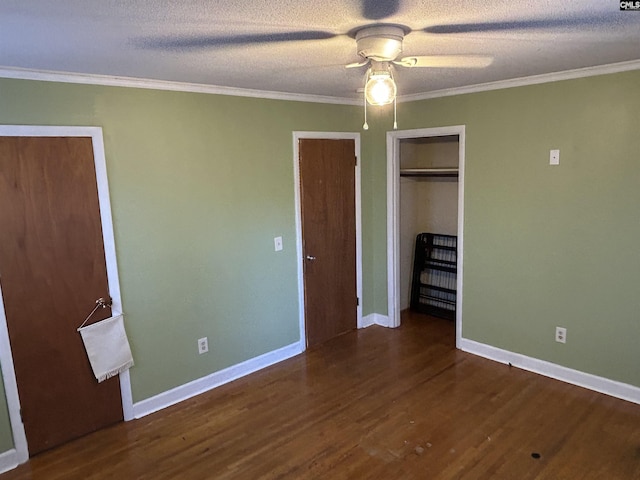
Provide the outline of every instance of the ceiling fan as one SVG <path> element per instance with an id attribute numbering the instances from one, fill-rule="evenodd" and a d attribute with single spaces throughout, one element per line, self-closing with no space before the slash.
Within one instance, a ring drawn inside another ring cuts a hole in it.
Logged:
<path id="1" fill-rule="evenodd" d="M 366 26 L 356 31 L 355 36 L 357 47 L 357 54 L 363 57 L 363 61 L 346 65 L 347 68 L 361 67 L 373 62 L 389 62 L 404 67 L 469 68 L 482 68 L 492 64 L 493 56 L 471 55 L 435 55 L 413 56 L 398 58 L 402 52 L 403 40 L 405 35 L 410 32 L 408 28 L 396 25 L 378 24 L 380 25 Z"/>
<path id="2" fill-rule="evenodd" d="M 472 55 L 433 55 L 398 58 L 402 51 L 403 38 L 409 34 L 422 33 L 433 35 L 457 35 L 531 31 L 535 30 L 558 31 L 565 29 L 587 28 L 595 25 L 616 27 L 615 19 L 603 17 L 594 13 L 581 16 L 572 16 L 557 18 L 533 18 L 504 21 L 490 21 L 471 23 L 434 24 L 416 29 L 388 22 L 401 10 L 401 0 L 361 0 L 360 18 L 353 20 L 356 24 L 368 19 L 370 23 L 352 29 L 348 32 L 339 32 L 316 29 L 253 33 L 241 33 L 229 35 L 204 34 L 188 35 L 165 35 L 133 38 L 129 41 L 134 45 L 142 48 L 175 51 L 187 51 L 233 47 L 260 44 L 283 43 L 327 40 L 343 36 L 348 36 L 356 40 L 357 52 L 364 60 L 360 62 L 348 65 L 348 67 L 364 66 L 373 61 L 386 61 L 405 67 L 470 68 L 482 68 L 491 63 L 491 57 Z"/>
<path id="3" fill-rule="evenodd" d="M 611 23 L 611 19 L 592 14 L 559 18 L 532 18 L 507 21 L 432 25 L 417 29 L 385 22 L 393 21 L 394 16 L 401 11 L 401 0 L 360 0 L 360 19 L 354 19 L 354 23 L 367 19 L 370 23 L 342 33 L 316 29 L 222 35 L 215 34 L 158 36 L 132 39 L 133 43 L 144 48 L 179 51 L 189 51 L 205 49 L 219 49 L 249 45 L 330 40 L 335 37 L 348 36 L 355 39 L 357 53 L 362 61 L 346 65 L 347 68 L 368 67 L 365 77 L 365 85 L 371 81 L 371 90 L 386 92 L 382 100 L 367 97 L 365 88 L 365 104 L 384 105 L 395 101 L 397 91 L 393 75 L 394 67 L 409 68 L 485 68 L 493 62 L 493 57 L 484 55 L 426 55 L 402 57 L 403 41 L 407 35 L 417 33 L 432 35 L 461 35 L 470 34 L 535 31 L 543 30 L 552 31 L 580 28 L 596 24 Z"/>
<path id="4" fill-rule="evenodd" d="M 402 52 L 404 36 L 411 30 L 398 25 L 378 24 L 358 29 L 355 33 L 356 47 L 357 54 L 364 60 L 346 65 L 346 68 L 356 68 L 369 65 L 365 80 L 364 94 L 366 102 L 373 105 L 385 105 L 395 101 L 397 90 L 393 76 L 391 65 L 412 68 L 416 67 L 439 68 L 483 68 L 489 66 L 493 61 L 493 56 L 477 55 L 436 55 L 414 56 L 399 58 Z"/>
<path id="5" fill-rule="evenodd" d="M 402 51 L 404 37 L 413 31 L 408 27 L 394 24 L 377 23 L 352 30 L 348 35 L 356 40 L 356 52 L 363 59 L 359 62 L 348 64 L 346 68 L 370 66 L 366 78 L 374 77 L 378 86 L 375 91 L 380 93 L 387 84 L 387 91 L 393 81 L 393 96 L 384 99 L 368 97 L 369 104 L 384 105 L 392 102 L 395 97 L 395 84 L 393 80 L 392 65 L 411 68 L 419 67 L 434 68 L 484 68 L 492 63 L 494 57 L 483 55 L 434 55 L 412 56 L 399 58 Z M 340 34 L 330 32 L 310 30 L 277 33 L 243 34 L 224 36 L 209 36 L 181 37 L 142 39 L 141 46 L 174 50 L 187 50 L 228 47 L 255 44 L 263 44 L 332 39 Z M 394 10 L 390 8 L 395 2 L 383 3 L 384 9 L 374 2 L 364 2 L 363 14 L 370 19 L 383 18 L 392 14 Z"/>

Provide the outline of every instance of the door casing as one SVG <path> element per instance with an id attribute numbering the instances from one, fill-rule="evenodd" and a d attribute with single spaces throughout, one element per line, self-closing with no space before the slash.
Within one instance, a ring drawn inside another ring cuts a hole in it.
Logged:
<path id="1" fill-rule="evenodd" d="M 319 132 L 293 131 L 294 188 L 295 194 L 296 255 L 298 288 L 299 312 L 300 350 L 304 351 L 307 347 L 305 323 L 304 274 L 303 248 L 302 237 L 301 197 L 300 186 L 299 151 L 299 139 L 349 139 L 354 140 L 357 161 L 355 169 L 355 211 L 356 233 L 356 290 L 359 301 L 357 308 L 357 328 L 363 328 L 362 315 L 362 246 L 361 223 L 361 173 L 360 134 L 347 132 Z"/>
<path id="2" fill-rule="evenodd" d="M 459 139 L 458 211 L 457 274 L 456 321 L 456 347 L 460 348 L 462 336 L 463 259 L 464 225 L 464 183 L 465 161 L 465 125 L 397 131 L 387 132 L 387 286 L 389 326 L 393 328 L 400 326 L 400 251 L 399 231 L 400 183 L 399 169 L 400 157 L 400 139 L 457 135 Z"/>
<path id="3" fill-rule="evenodd" d="M 101 127 L 0 125 L 0 136 L 25 137 L 90 137 L 92 141 L 99 202 L 109 289 L 112 300 L 112 312 L 114 316 L 122 313 L 121 295 L 117 267 L 115 246 L 103 137 Z M 26 462 L 29 458 L 26 436 L 20 413 L 20 404 L 3 300 L 0 286 L 0 360 L 15 450 L 4 456 L 0 472 L 18 464 Z M 129 372 L 126 371 L 119 375 L 123 410 L 124 421 L 133 419 L 133 404 Z"/>

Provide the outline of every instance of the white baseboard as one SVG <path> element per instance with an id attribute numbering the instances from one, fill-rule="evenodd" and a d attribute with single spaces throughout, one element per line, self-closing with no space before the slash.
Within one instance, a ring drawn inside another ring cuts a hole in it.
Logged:
<path id="1" fill-rule="evenodd" d="M 19 463 L 17 451 L 14 449 L 12 449 L 7 451 L 0 454 L 0 474 L 4 473 L 17 467 Z"/>
<path id="2" fill-rule="evenodd" d="M 505 364 L 510 364 L 516 367 L 565 382 L 638 404 L 640 404 L 640 388 L 638 387 L 572 369 L 552 363 L 505 350 L 471 340 L 462 338 L 459 347 L 463 351 L 470 353 Z"/>
<path id="3" fill-rule="evenodd" d="M 362 319 L 362 324 L 361 328 L 366 328 L 375 324 L 375 321 L 374 316 L 377 314 L 371 314 L 364 316 Z"/>
<path id="4" fill-rule="evenodd" d="M 372 313 L 362 318 L 362 328 L 368 327 L 372 325 L 379 325 L 385 327 L 390 327 L 390 321 L 388 316 L 376 313 Z"/>
<path id="5" fill-rule="evenodd" d="M 177 387 L 133 404 L 133 414 L 135 418 L 140 418 L 180 402 L 242 377 L 302 353 L 300 342 L 292 344 L 248 360 Z"/>

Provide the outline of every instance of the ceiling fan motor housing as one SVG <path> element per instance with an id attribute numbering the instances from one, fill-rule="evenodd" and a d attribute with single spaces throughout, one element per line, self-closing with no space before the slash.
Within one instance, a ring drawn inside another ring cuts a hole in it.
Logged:
<path id="1" fill-rule="evenodd" d="M 395 60 L 402 53 L 402 43 L 405 32 L 402 28 L 393 26 L 373 26 L 361 29 L 356 33 L 357 53 L 364 58 L 382 62 Z"/>

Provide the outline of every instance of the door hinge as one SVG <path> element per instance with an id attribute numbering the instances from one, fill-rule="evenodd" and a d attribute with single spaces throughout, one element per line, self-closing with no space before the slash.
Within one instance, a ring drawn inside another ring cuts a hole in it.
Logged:
<path id="1" fill-rule="evenodd" d="M 354 162 L 357 167 L 358 162 L 358 158 L 356 155 L 354 158 Z"/>
<path id="2" fill-rule="evenodd" d="M 356 300 L 356 306 L 359 306 L 360 304 L 359 297 L 357 297 Z"/>

